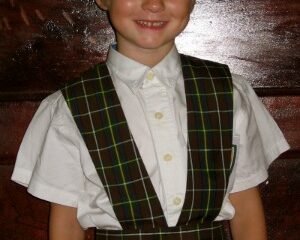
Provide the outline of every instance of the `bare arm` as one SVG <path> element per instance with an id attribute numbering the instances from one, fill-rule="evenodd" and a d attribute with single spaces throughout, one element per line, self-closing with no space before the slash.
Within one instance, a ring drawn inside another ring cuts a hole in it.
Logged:
<path id="1" fill-rule="evenodd" d="M 230 222 L 231 230 L 234 240 L 267 240 L 266 228 L 265 223 L 264 212 L 259 192 L 257 187 L 246 190 L 230 194 L 229 198 L 234 207 L 236 212 L 234 218 Z"/>
<path id="2" fill-rule="evenodd" d="M 49 240 L 84 240 L 84 231 L 79 224 L 77 218 L 77 209 L 75 208 L 65 206 L 57 204 L 51 203 L 50 215 L 49 228 Z"/>

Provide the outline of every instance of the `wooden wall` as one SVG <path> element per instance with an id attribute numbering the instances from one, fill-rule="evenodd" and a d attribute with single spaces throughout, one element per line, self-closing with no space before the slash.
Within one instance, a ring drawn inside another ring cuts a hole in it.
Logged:
<path id="1" fill-rule="evenodd" d="M 41 100 L 60 86 L 60 84 L 74 77 L 92 65 L 105 59 L 107 46 L 113 41 L 113 30 L 109 27 L 105 14 L 98 10 L 92 0 L 81 1 L 71 0 L 62 1 L 54 0 L 0 0 L 0 238 L 4 240 L 47 239 L 48 203 L 34 198 L 27 194 L 25 189 L 9 180 L 12 172 L 17 150 L 27 126 Z M 290 240 L 299 239 L 300 214 L 299 210 L 300 190 L 300 91 L 299 68 L 300 48 L 299 43 L 300 3 L 296 0 L 218 0 L 199 0 L 196 5 L 189 25 L 185 31 L 177 40 L 178 47 L 181 52 L 200 57 L 227 63 L 233 72 L 246 76 L 283 131 L 292 147 L 290 151 L 284 154 L 271 165 L 268 184 L 262 184 L 261 189 L 266 212 L 269 239 L 276 240 L 286 239 Z M 86 239 L 93 239 L 93 229 L 87 233 Z"/>

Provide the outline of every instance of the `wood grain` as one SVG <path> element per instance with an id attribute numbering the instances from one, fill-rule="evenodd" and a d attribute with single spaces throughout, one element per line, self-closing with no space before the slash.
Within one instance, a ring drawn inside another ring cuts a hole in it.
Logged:
<path id="1" fill-rule="evenodd" d="M 295 157 L 300 155 L 300 121 L 299 123 L 300 117 L 300 96 L 278 96 L 276 97 L 264 97 L 261 99 L 264 104 L 273 117 L 280 127 L 292 148 L 289 155 Z"/>
<path id="2" fill-rule="evenodd" d="M 97 9 L 93 1 L 51 1 L 15 0 L 13 7 L 10 0 L 2 0 L 0 4 L 0 17 L 2 15 L 0 35 L 0 80 L 1 84 L 0 99 L 29 99 L 35 99 L 47 95 L 62 83 L 75 76 L 92 65 L 105 59 L 107 48 L 110 43 L 114 41 L 114 36 L 104 13 Z M 262 93 L 272 95 L 272 89 L 284 89 L 285 93 L 299 94 L 300 84 L 298 71 L 299 67 L 300 47 L 298 39 L 300 35 L 299 25 L 300 19 L 299 15 L 300 5 L 297 0 L 288 0 L 284 1 L 274 0 L 260 0 L 246 1 L 242 0 L 224 1 L 203 0 L 196 4 L 189 26 L 177 40 L 178 47 L 181 52 L 204 58 L 223 62 L 228 64 L 233 72 L 244 75 L 254 87 L 262 89 Z M 4 18 L 9 22 L 9 27 L 5 27 Z M 37 15 L 37 10 L 42 16 Z M 24 20 L 24 13 L 27 20 Z"/>
<path id="3" fill-rule="evenodd" d="M 297 159 L 291 159 L 287 160 L 279 159 L 274 162 L 270 167 L 269 172 L 269 178 L 266 184 L 261 184 L 260 189 L 262 194 L 268 230 L 268 239 L 273 240 L 273 239 L 280 240 L 299 240 L 300 211 L 300 207 L 299 203 L 300 195 L 300 190 L 299 186 L 300 178 L 300 158 Z"/>
<path id="4" fill-rule="evenodd" d="M 0 188 L 0 233 L 1 239 L 9 240 L 14 239 L 24 239 L 25 235 L 27 239 L 39 240 L 42 239 L 47 239 L 47 228 L 49 209 L 49 204 L 44 201 L 42 201 L 31 196 L 27 193 L 25 188 L 16 184 L 9 180 L 12 172 L 13 166 L 0 166 L 0 179 L 1 183 Z"/>
<path id="5" fill-rule="evenodd" d="M 6 166 L 0 166 L 0 183 L 1 181 L 0 190 L 0 234 L 1 240 L 48 240 L 48 230 L 49 203 L 32 196 L 27 193 L 25 188 L 9 180 L 13 169 L 13 165 L 8 165 Z M 94 240 L 94 229 L 90 229 L 86 231 L 85 240 Z"/>

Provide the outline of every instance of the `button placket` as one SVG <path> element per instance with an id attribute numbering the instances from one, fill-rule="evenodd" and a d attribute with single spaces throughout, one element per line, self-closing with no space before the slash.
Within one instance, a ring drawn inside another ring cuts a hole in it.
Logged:
<path id="1" fill-rule="evenodd" d="M 144 99 L 150 130 L 152 134 L 158 163 L 159 171 L 161 172 L 162 184 L 165 190 L 164 197 L 167 201 L 166 203 L 171 211 L 178 209 L 183 199 L 179 198 L 178 192 L 182 192 L 185 186 L 182 182 L 184 174 L 181 170 L 176 150 L 180 147 L 175 140 L 175 145 L 173 139 L 176 139 L 177 135 L 176 125 L 171 109 L 173 106 L 170 100 L 169 91 L 154 75 L 153 81 L 147 81 L 149 80 L 146 73 L 144 86 L 141 92 Z M 174 176 L 174 172 L 179 177 Z M 177 196 L 176 200 L 173 199 Z"/>

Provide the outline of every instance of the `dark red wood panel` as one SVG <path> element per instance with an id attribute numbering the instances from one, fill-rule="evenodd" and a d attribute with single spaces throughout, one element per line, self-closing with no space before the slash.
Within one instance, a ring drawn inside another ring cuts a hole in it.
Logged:
<path id="1" fill-rule="evenodd" d="M 262 100 L 265 105 L 280 127 L 292 148 L 291 150 L 297 153 L 293 155 L 299 157 L 300 153 L 300 100 L 300 96 L 278 96 L 276 97 L 263 97 Z"/>
<path id="2" fill-rule="evenodd" d="M 1 239 L 8 240 L 14 239 L 18 240 L 31 239 L 36 240 L 47 239 L 47 228 L 49 208 L 49 204 L 28 195 L 25 188 L 18 185 L 9 180 L 12 172 L 13 166 L 0 166 L 0 183 L 1 181 L 0 190 L 0 233 Z"/>
<path id="3" fill-rule="evenodd" d="M 0 165 L 0 235 L 1 240 L 48 240 L 48 225 L 49 207 L 49 203 L 34 197 L 27 193 L 25 188 L 9 180 L 12 173 L 13 167 L 12 165 L 2 166 Z M 90 229 L 86 231 L 85 240 L 94 240 L 94 230 Z"/>
<path id="4" fill-rule="evenodd" d="M 300 178 L 300 158 L 297 159 L 278 159 L 270 166 L 268 184 L 261 184 L 260 189 L 262 194 L 266 217 L 268 230 L 268 239 L 273 240 L 299 240 L 300 212 L 300 207 L 299 203 L 300 195 L 300 190 L 299 186 Z"/>
<path id="5" fill-rule="evenodd" d="M 105 14 L 96 8 L 94 1 L 73 1 L 2 0 L 0 4 L 0 72 L 0 98 L 38 98 L 57 88 L 59 84 L 77 75 L 82 71 L 97 62 L 104 60 L 108 44 L 113 41 L 113 33 L 107 22 Z M 231 67 L 232 71 L 246 76 L 253 86 L 260 88 L 265 87 L 264 93 L 272 94 L 270 87 L 275 91 L 286 87 L 291 92 L 299 94 L 300 83 L 298 71 L 300 62 L 299 27 L 300 19 L 299 15 L 300 5 L 298 0 L 258 0 L 246 1 L 242 0 L 222 1 L 204 0 L 198 2 L 191 17 L 191 21 L 187 29 L 177 40 L 179 51 L 200 57 L 227 63 Z"/>
<path id="6" fill-rule="evenodd" d="M 241 0 L 221 1 L 206 0 L 198 2 L 192 15 L 192 20 L 190 25 L 182 36 L 182 41 L 179 45 L 185 51 L 194 55 L 227 63 L 234 72 L 245 75 L 254 87 L 291 87 L 300 86 L 298 70 L 300 66 L 299 55 L 300 44 L 299 41 L 300 31 L 299 27 L 300 19 L 299 15 L 300 9 L 300 2 L 297 0 L 253 0 L 249 1 Z"/>
<path id="7" fill-rule="evenodd" d="M 8 159 L 14 160 L 18 149 L 22 139 L 29 124 L 40 102 L 0 102 L 0 134 L 1 132 L 0 141 L 0 165 L 7 164 L 13 164 L 14 161 L 8 163 Z"/>
<path id="8" fill-rule="evenodd" d="M 0 91 L 2 98 L 7 99 L 7 96 L 13 99 L 19 98 L 24 99 L 33 98 L 37 99 L 41 95 L 45 96 L 51 91 L 59 86 L 59 84 L 83 71 L 96 62 L 104 61 L 106 49 L 113 38 L 113 31 L 108 26 L 105 15 L 99 11 L 93 1 L 53 1 L 45 0 L 41 1 L 31 0 L 5 0 L 0 2 L 0 19 L 2 30 L 0 27 Z"/>

